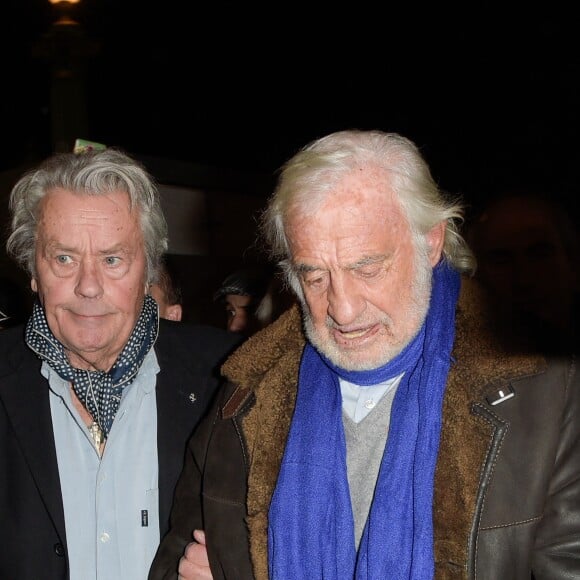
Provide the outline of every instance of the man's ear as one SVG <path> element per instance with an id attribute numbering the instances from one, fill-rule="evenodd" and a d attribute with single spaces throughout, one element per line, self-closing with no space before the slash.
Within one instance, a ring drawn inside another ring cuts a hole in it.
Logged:
<path id="1" fill-rule="evenodd" d="M 165 316 L 167 319 L 175 321 L 181 321 L 182 317 L 182 306 L 179 304 L 166 307 Z"/>
<path id="2" fill-rule="evenodd" d="M 38 292 L 38 287 L 37 283 L 36 278 L 31 278 L 31 280 L 30 285 L 33 292 Z"/>
<path id="3" fill-rule="evenodd" d="M 445 238 L 446 228 L 446 220 L 436 225 L 426 234 L 426 238 L 429 250 L 428 253 L 430 262 L 433 267 L 438 263 L 442 255 Z"/>

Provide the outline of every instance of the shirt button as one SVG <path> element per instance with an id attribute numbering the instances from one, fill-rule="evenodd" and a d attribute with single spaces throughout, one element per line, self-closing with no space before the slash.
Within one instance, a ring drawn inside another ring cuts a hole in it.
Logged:
<path id="1" fill-rule="evenodd" d="M 109 541 L 110 537 L 108 533 L 105 532 L 101 534 L 100 539 L 102 543 L 106 543 Z"/>
<path id="2" fill-rule="evenodd" d="M 369 399 L 365 401 L 364 405 L 366 409 L 373 409 L 375 405 L 375 403 L 373 399 Z"/>

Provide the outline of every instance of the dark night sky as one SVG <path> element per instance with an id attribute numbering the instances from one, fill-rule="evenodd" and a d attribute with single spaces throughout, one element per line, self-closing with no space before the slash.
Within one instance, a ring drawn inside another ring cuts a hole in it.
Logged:
<path id="1" fill-rule="evenodd" d="M 87 77 L 90 139 L 121 147 L 138 154 L 223 167 L 270 173 L 307 141 L 334 130 L 353 127 L 399 131 L 414 140 L 423 150 L 442 188 L 468 196 L 478 196 L 508 180 L 546 185 L 570 197 L 577 192 L 576 169 L 580 162 L 578 139 L 579 71 L 578 31 L 573 17 L 555 4 L 544 5 L 534 14 L 530 6 L 507 13 L 505 6 L 471 2 L 464 10 L 430 8 L 427 14 L 419 4 L 407 3 L 405 10 L 378 3 L 274 3 L 253 7 L 249 3 L 216 1 L 198 5 L 188 2 L 138 2 L 134 0 L 83 0 L 78 16 L 88 36 L 100 43 L 100 52 L 88 62 Z M 0 169 L 9 169 L 46 152 L 50 146 L 48 74 L 46 64 L 31 57 L 31 44 L 48 29 L 52 17 L 47 0 L 9 0 L 0 42 L 3 75 L 1 109 L 3 130 Z"/>

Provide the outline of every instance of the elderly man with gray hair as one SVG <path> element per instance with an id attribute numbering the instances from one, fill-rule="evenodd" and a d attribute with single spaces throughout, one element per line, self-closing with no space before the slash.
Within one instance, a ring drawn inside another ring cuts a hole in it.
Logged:
<path id="1" fill-rule="evenodd" d="M 160 260 L 167 247 L 167 229 L 155 183 L 140 163 L 117 149 L 55 155 L 22 177 L 14 186 L 10 200 L 12 224 L 6 250 L 28 272 L 36 299 L 27 324 L 0 332 L 0 512 L 0 578 L 26 580 L 45 578 L 52 580 L 144 580 L 161 537 L 166 531 L 175 482 L 181 469 L 186 441 L 207 407 L 218 384 L 217 368 L 236 341 L 222 329 L 175 324 L 159 318 L 157 303 L 146 292 L 157 276 Z"/>
<path id="2" fill-rule="evenodd" d="M 150 579 L 194 578 L 280 580 L 475 580 L 567 580 L 580 577 L 580 379 L 574 359 L 513 350 L 497 332 L 482 289 L 471 276 L 475 263 L 459 229 L 463 215 L 462 204 L 440 190 L 417 146 L 401 135 L 376 131 L 342 131 L 319 139 L 298 152 L 284 167 L 261 222 L 274 258 L 279 262 L 300 303 L 241 346 L 222 367 L 228 381 L 190 441 L 183 473 L 177 485 L 170 530 L 158 550 Z"/>

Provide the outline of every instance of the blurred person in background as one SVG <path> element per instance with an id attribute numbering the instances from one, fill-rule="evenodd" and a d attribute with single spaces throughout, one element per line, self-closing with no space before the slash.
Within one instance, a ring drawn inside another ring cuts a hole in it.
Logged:
<path id="1" fill-rule="evenodd" d="M 250 336 L 276 319 L 290 304 L 289 294 L 283 288 L 273 269 L 267 265 L 240 268 L 227 276 L 213 296 L 214 301 L 223 306 L 226 316 L 226 329 L 230 332 L 240 333 L 245 336 Z"/>
<path id="2" fill-rule="evenodd" d="M 159 316 L 165 319 L 175 321 L 181 321 L 183 314 L 183 301 L 181 287 L 178 281 L 176 273 L 171 269 L 166 259 L 161 264 L 156 282 L 152 283 L 149 288 L 149 294 L 157 301 L 159 308 Z"/>
<path id="3" fill-rule="evenodd" d="M 578 231 L 569 209 L 555 197 L 518 188 L 508 190 L 489 199 L 466 225 L 466 237 L 477 259 L 476 276 L 489 292 L 501 331 L 511 340 L 515 349 L 535 349 L 546 352 L 577 351 L 580 346 L 580 272 Z"/>

